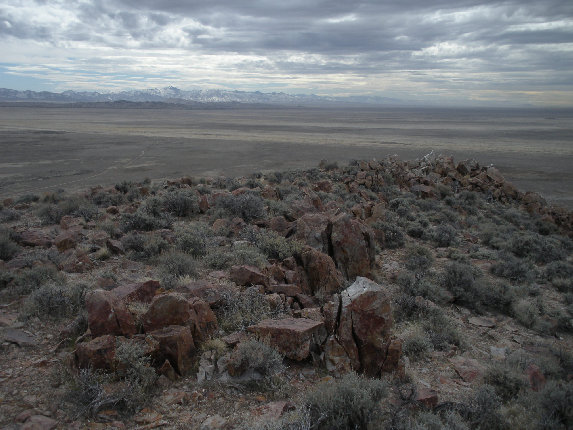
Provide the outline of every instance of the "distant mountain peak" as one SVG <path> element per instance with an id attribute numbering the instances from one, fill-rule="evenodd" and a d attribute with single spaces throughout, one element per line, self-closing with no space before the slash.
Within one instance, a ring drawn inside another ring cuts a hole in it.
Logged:
<path id="1" fill-rule="evenodd" d="M 300 94 L 293 95 L 282 92 L 264 93 L 260 91 L 253 92 L 234 90 L 210 89 L 199 89 L 183 90 L 171 85 L 163 88 L 151 88 L 143 90 L 126 90 L 114 92 L 79 91 L 68 90 L 58 93 L 44 91 L 38 92 L 28 90 L 22 91 L 7 89 L 0 89 L 0 101 L 52 102 L 65 103 L 90 103 L 123 101 L 136 102 L 195 103 L 234 103 L 284 105 L 326 105 L 347 104 L 376 105 L 403 104 L 400 100 L 371 96 L 334 97 Z"/>

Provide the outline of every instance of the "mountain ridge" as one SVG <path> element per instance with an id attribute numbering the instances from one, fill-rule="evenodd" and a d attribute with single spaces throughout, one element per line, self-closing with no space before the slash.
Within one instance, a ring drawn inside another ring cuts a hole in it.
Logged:
<path id="1" fill-rule="evenodd" d="M 300 94 L 289 94 L 282 92 L 265 93 L 258 91 L 251 92 L 234 90 L 202 89 L 182 90 L 172 86 L 161 88 L 152 88 L 141 90 L 126 90 L 115 92 L 80 91 L 68 90 L 59 93 L 46 91 L 14 90 L 0 87 L 0 102 L 41 102 L 64 103 L 94 103 L 123 101 L 140 103 L 145 102 L 158 102 L 180 104 L 207 103 L 232 103 L 255 104 L 319 106 L 342 104 L 363 105 L 405 105 L 404 101 L 392 98 L 373 96 L 364 96 L 335 97 Z"/>

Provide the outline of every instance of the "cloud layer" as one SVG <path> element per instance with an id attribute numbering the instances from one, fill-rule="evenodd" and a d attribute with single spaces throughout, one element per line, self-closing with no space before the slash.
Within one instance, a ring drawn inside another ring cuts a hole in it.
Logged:
<path id="1" fill-rule="evenodd" d="M 511 0 L 507 1 L 441 0 L 430 2 L 419 0 L 388 1 L 384 0 L 292 0 L 288 2 L 273 0 L 238 1 L 234 0 L 81 0 L 73 2 L 62 0 L 4 0 L 0 6 L 0 67 L 12 75 L 42 79 L 54 89 L 110 89 L 175 85 L 184 88 L 196 86 L 328 95 L 368 94 L 424 101 L 439 100 L 445 103 L 481 102 L 550 105 L 573 105 L 573 4 L 570 0 Z"/>

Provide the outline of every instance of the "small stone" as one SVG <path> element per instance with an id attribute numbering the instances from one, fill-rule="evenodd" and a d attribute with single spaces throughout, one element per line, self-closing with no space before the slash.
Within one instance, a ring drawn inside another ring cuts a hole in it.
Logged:
<path id="1" fill-rule="evenodd" d="M 36 339 L 31 335 L 27 333 L 22 330 L 12 328 L 8 328 L 3 330 L 1 337 L 4 341 L 16 344 L 21 347 L 25 347 L 36 346 L 38 343 Z"/>
<path id="2" fill-rule="evenodd" d="M 480 317 L 471 317 L 467 319 L 469 323 L 475 326 L 482 327 L 491 328 L 495 328 L 496 324 L 494 320 L 490 318 Z"/>
<path id="3" fill-rule="evenodd" d="M 204 420 L 201 425 L 200 430 L 220 430 L 224 429 L 227 425 L 227 420 L 219 415 L 214 415 Z"/>
<path id="4" fill-rule="evenodd" d="M 58 421 L 48 417 L 41 415 L 34 415 L 29 417 L 21 427 L 21 430 L 50 430 L 54 429 L 58 425 Z"/>
<path id="5" fill-rule="evenodd" d="M 453 365 L 455 370 L 462 379 L 466 382 L 472 382 L 482 376 L 483 371 L 477 360 L 469 358 L 459 356 L 450 359 L 450 361 Z"/>
<path id="6" fill-rule="evenodd" d="M 426 407 L 430 409 L 435 407 L 438 403 L 438 396 L 435 390 L 424 387 L 421 387 L 417 389 L 416 397 L 416 401 Z"/>

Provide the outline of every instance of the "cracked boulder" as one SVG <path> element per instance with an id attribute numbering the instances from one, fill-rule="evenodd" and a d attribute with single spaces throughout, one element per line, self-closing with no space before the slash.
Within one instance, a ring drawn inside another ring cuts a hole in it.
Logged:
<path id="1" fill-rule="evenodd" d="M 133 317 L 122 300 L 118 300 L 115 296 L 108 291 L 97 289 L 88 294 L 86 298 L 86 308 L 88 315 L 88 325 L 91 332 L 92 336 L 96 337 L 104 335 L 110 335 L 131 336 L 136 333 L 136 327 Z"/>
<path id="2" fill-rule="evenodd" d="M 354 370 L 373 377 L 378 376 L 384 371 L 392 371 L 398 364 L 402 345 L 391 339 L 390 335 L 392 324 L 391 298 L 384 288 L 369 279 L 358 277 L 354 283 L 340 294 L 337 314 L 333 322 L 335 334 L 326 345 L 325 358 L 327 365 L 336 370 L 345 370 L 349 366 Z M 334 303 L 333 310 L 338 307 Z"/>

